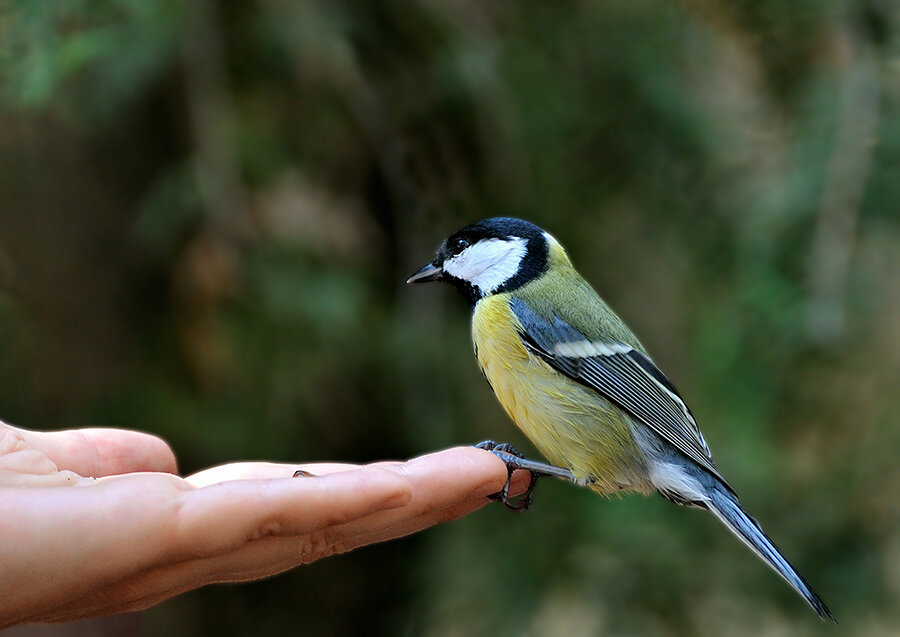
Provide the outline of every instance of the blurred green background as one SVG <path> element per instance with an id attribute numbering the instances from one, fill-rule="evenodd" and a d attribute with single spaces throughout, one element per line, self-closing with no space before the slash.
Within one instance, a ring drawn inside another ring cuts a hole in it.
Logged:
<path id="1" fill-rule="evenodd" d="M 900 599 L 900 10 L 893 0 L 740 0 L 472 1 L 0 0 L 0 388 L 0 418 L 25 427 L 124 426 L 156 432 L 173 444 L 184 472 L 238 459 L 365 461 L 404 457 L 493 437 L 537 455 L 502 413 L 472 360 L 466 304 L 447 287 L 405 288 L 403 282 L 448 232 L 485 216 L 516 215 L 543 225 L 566 245 L 580 270 L 628 321 L 692 405 L 723 474 L 843 622 L 838 629 L 821 624 L 799 598 L 710 517 L 653 498 L 604 499 L 562 483 L 541 483 L 534 511 L 517 517 L 496 506 L 416 537 L 335 557 L 255 585 L 210 586 L 145 612 L 145 631 L 169 634 L 601 635 L 897 634 Z"/>

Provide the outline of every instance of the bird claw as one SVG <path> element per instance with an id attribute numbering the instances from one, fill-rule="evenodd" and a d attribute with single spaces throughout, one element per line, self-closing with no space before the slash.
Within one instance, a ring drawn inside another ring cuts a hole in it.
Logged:
<path id="1" fill-rule="evenodd" d="M 528 510 L 533 501 L 533 493 L 538 477 L 534 471 L 530 471 L 530 479 L 528 488 L 522 497 L 517 501 L 510 500 L 509 490 L 513 473 L 518 467 L 514 459 L 525 459 L 523 455 L 510 444 L 506 443 L 497 443 L 491 440 L 486 440 L 474 445 L 476 448 L 483 449 L 492 453 L 502 460 L 506 465 L 508 477 L 501 491 L 488 496 L 489 499 L 500 502 L 509 509 L 516 512 Z"/>
<path id="2" fill-rule="evenodd" d="M 485 440 L 474 447 L 489 451 L 502 460 L 506 465 L 508 472 L 508 480 L 501 491 L 489 497 L 502 503 L 508 508 L 514 511 L 523 511 L 528 509 L 533 501 L 533 492 L 538 478 L 546 476 L 554 476 L 577 484 L 578 480 L 570 470 L 539 462 L 529 460 L 511 445 L 507 443 L 497 443 L 491 440 Z M 509 496 L 510 482 L 513 472 L 518 469 L 529 471 L 531 476 L 528 488 L 522 498 L 517 502 L 511 502 Z"/>

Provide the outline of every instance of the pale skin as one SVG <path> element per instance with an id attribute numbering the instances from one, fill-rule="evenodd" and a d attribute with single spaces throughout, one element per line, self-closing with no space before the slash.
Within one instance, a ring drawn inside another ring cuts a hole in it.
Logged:
<path id="1" fill-rule="evenodd" d="M 108 429 L 86 429 L 56 432 L 36 432 L 0 424 L 0 628 L 23 622 L 56 622 L 143 609 L 181 593 L 210 583 L 255 580 L 365 545 L 397 538 L 475 511 L 489 502 L 486 496 L 502 489 L 508 474 L 503 462 L 488 452 L 463 446 L 406 461 L 357 465 L 330 463 L 290 465 L 259 462 L 228 463 L 183 478 L 176 475 L 175 455 L 163 440 L 142 432 Z M 528 475 L 516 476 L 514 491 L 521 492 Z M 291 477 L 298 468 L 315 475 L 311 477 Z"/>

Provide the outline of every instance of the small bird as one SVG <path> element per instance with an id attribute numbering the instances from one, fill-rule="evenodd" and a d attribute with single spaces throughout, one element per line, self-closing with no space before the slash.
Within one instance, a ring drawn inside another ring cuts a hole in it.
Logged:
<path id="1" fill-rule="evenodd" d="M 473 306 L 472 331 L 477 362 L 506 413 L 553 465 L 526 460 L 509 446 L 488 442 L 478 445 L 493 451 L 506 462 L 510 473 L 517 468 L 532 470 L 532 480 L 524 507 L 528 504 L 536 476 L 555 475 L 605 494 L 632 491 L 647 494 L 654 492 L 679 505 L 707 509 L 801 595 L 821 618 L 835 619 L 830 610 L 740 505 L 736 493 L 712 462 L 711 453 L 687 405 L 669 379 L 656 366 L 636 337 L 574 268 L 564 248 L 550 234 L 530 222 L 512 218 L 491 218 L 469 225 L 444 240 L 434 259 L 412 275 L 406 283 L 444 281 L 453 285 Z M 497 497 L 511 508 L 520 508 L 508 502 L 508 483 Z"/>

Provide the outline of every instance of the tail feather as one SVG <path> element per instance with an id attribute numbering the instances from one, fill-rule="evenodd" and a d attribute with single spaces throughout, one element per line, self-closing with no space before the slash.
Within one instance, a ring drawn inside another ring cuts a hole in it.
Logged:
<path id="1" fill-rule="evenodd" d="M 818 614 L 822 619 L 829 618 L 837 624 L 837 621 L 827 606 L 766 535 L 758 523 L 743 510 L 734 497 L 723 489 L 713 489 L 706 504 L 711 512 L 734 534 L 796 590 Z"/>

